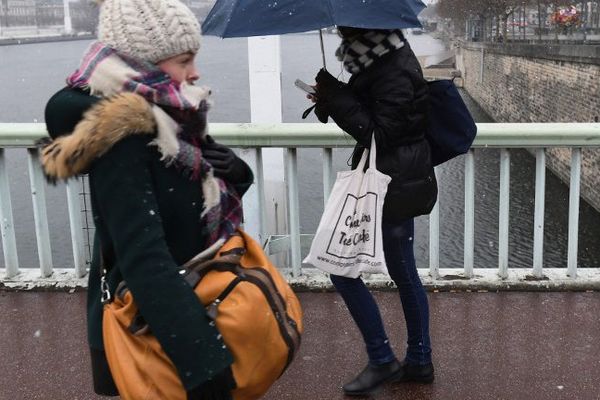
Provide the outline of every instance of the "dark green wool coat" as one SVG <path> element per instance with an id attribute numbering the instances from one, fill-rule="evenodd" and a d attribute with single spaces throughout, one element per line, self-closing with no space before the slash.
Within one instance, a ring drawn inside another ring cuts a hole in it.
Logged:
<path id="1" fill-rule="evenodd" d="M 101 294 L 100 289 L 100 243 L 108 270 L 108 283 L 113 292 L 121 280 L 126 281 L 145 320 L 176 367 L 186 390 L 195 388 L 232 363 L 232 359 L 214 327 L 209 326 L 204 309 L 191 287 L 178 275 L 178 267 L 203 250 L 205 240 L 200 222 L 203 200 L 200 183 L 186 177 L 175 167 L 165 165 L 156 146 L 150 145 L 155 127 L 148 105 L 141 97 L 131 94 L 101 101 L 77 90 L 64 89 L 51 98 L 46 108 L 46 123 L 55 147 L 49 155 L 46 148 L 41 160 L 50 178 L 62 179 L 88 171 L 92 208 L 96 230 L 93 258 L 89 276 L 88 301 L 88 335 L 91 349 L 96 390 L 105 393 L 111 377 L 102 367 L 106 365 L 103 355 Z M 237 183 L 236 188 L 241 196 L 251 184 L 253 176 L 246 164 L 245 181 Z M 84 119 L 81 114 L 89 109 Z"/>

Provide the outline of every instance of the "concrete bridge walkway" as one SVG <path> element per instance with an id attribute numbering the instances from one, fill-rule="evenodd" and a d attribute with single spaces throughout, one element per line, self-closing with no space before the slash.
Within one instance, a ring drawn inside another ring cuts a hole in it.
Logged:
<path id="1" fill-rule="evenodd" d="M 386 388 L 372 398 L 379 400 L 426 399 L 528 399 L 600 399 L 600 292 L 512 292 L 490 293 L 430 293 L 431 327 L 437 380 L 430 386 L 399 384 Z M 85 293 L 39 292 L 0 292 L 0 400 L 42 399 L 81 400 L 102 399 L 92 394 L 85 338 Z M 290 368 L 266 396 L 267 400 L 326 399 L 345 399 L 339 386 L 363 367 L 366 360 L 358 332 L 352 323 L 340 297 L 334 293 L 299 293 L 305 312 L 306 329 L 300 354 Z M 388 329 L 388 333 L 398 355 L 402 355 L 405 341 L 404 325 L 398 295 L 392 292 L 376 292 Z"/>

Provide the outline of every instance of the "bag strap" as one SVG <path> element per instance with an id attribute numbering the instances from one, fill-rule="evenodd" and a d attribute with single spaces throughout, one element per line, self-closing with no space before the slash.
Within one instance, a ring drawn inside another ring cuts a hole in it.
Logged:
<path id="1" fill-rule="evenodd" d="M 227 254 L 218 258 L 196 263 L 189 265 L 180 270 L 180 272 L 186 282 L 193 288 L 198 284 L 207 273 L 213 270 L 228 270 L 240 264 L 241 257 L 245 249 L 241 248 L 231 249 L 234 250 L 240 250 L 243 252 L 236 254 Z"/>
<path id="2" fill-rule="evenodd" d="M 237 247 L 220 253 L 219 257 L 215 259 L 206 259 L 205 256 L 215 256 L 211 253 L 207 255 L 205 250 L 191 259 L 181 267 L 180 272 L 186 282 L 194 289 L 197 284 L 208 271 L 218 266 L 239 264 L 241 258 L 245 251 L 245 247 Z M 108 267 L 105 262 L 106 258 L 104 255 L 104 248 L 101 242 L 99 243 L 100 249 L 100 276 L 101 288 L 100 286 L 102 304 L 109 304 L 113 299 L 106 279 L 108 271 Z M 218 252 L 218 248 L 215 248 L 215 253 Z M 231 236 L 239 235 L 237 232 Z"/>
<path id="3" fill-rule="evenodd" d="M 367 159 L 369 155 L 369 149 L 365 148 L 364 149 L 362 153 L 361 158 L 359 162 L 356 167 L 356 171 L 364 171 L 364 168 L 366 164 Z"/>
<path id="4" fill-rule="evenodd" d="M 369 168 L 375 168 L 376 170 L 376 160 L 377 152 L 376 147 L 375 136 L 373 132 L 372 136 L 370 149 L 369 154 Z"/>

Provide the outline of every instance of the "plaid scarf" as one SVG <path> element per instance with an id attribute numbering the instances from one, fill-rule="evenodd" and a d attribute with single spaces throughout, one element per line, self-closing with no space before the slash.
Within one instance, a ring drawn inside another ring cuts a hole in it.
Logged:
<path id="1" fill-rule="evenodd" d="M 217 247 L 227 240 L 240 225 L 242 218 L 241 200 L 232 186 L 221 179 L 214 176 L 212 166 L 202 157 L 201 145 L 206 142 L 207 128 L 207 116 L 210 106 L 208 98 L 210 91 L 206 88 L 175 82 L 165 73 L 152 63 L 136 60 L 109 47 L 100 42 L 94 42 L 89 48 L 83 58 L 80 67 L 66 80 L 69 86 L 89 90 L 93 96 L 108 97 L 121 92 L 133 92 L 143 97 L 153 105 L 152 109 L 157 122 L 158 136 L 150 143 L 159 147 L 164 162 L 168 165 L 174 165 L 192 180 L 200 182 L 203 192 L 204 202 L 201 214 L 201 221 L 207 240 L 206 247 Z"/>
<path id="2" fill-rule="evenodd" d="M 341 44 L 335 53 L 338 60 L 343 62 L 345 68 L 349 73 L 354 74 L 362 71 L 369 67 L 376 59 L 396 49 L 404 47 L 404 36 L 400 30 L 394 30 L 387 33 L 376 31 L 369 31 L 366 33 L 350 39 L 344 38 Z"/>

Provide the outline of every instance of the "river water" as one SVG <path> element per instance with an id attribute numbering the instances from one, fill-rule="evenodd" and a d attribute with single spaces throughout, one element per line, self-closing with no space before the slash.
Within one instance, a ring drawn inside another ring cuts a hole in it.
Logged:
<path id="1" fill-rule="evenodd" d="M 73 41 L 0 47 L 0 122 L 44 122 L 44 105 L 50 95 L 64 85 L 64 78 L 74 70 L 89 41 Z M 211 122 L 250 122 L 247 42 L 243 39 L 204 38 L 198 62 L 202 77 L 200 83 L 213 87 L 215 105 L 210 115 Z M 476 150 L 475 208 L 475 267 L 497 268 L 499 161 L 499 151 L 492 149 Z M 511 150 L 510 245 L 510 267 L 530 267 L 532 262 L 535 159 L 525 150 Z M 441 214 L 440 261 L 442 267 L 462 267 L 463 258 L 464 160 L 460 157 L 443 165 L 438 172 Z M 296 77 L 310 83 L 321 64 L 318 36 L 313 34 L 283 36 L 281 41 L 283 114 L 283 122 L 302 122 L 300 116 L 308 104 L 303 94 L 292 85 Z M 26 154 L 23 149 L 11 149 L 6 151 L 20 266 L 37 268 L 38 262 Z M 548 172 L 546 190 L 544 267 L 562 267 L 566 265 L 568 221 L 568 187 Z M 301 227 L 302 233 L 314 233 L 323 208 L 321 175 L 321 154 L 319 150 L 300 150 L 299 155 L 299 176 Z M 73 265 L 64 185 L 46 187 L 46 193 L 54 267 L 69 267 Z M 600 214 L 583 201 L 580 210 L 579 263 L 585 267 L 600 267 Z M 415 246 L 418 266 L 428 266 L 428 218 L 422 216 L 416 220 Z M 445 50 L 442 43 L 426 35 L 408 36 L 416 55 L 431 55 Z M 336 35 L 325 35 L 329 70 L 336 75 L 342 70 L 332 55 L 339 40 Z M 335 149 L 334 164 L 336 171 L 345 169 L 350 149 Z M 493 122 L 466 94 L 465 98 L 477 122 Z M 305 122 L 317 122 L 312 114 Z"/>

